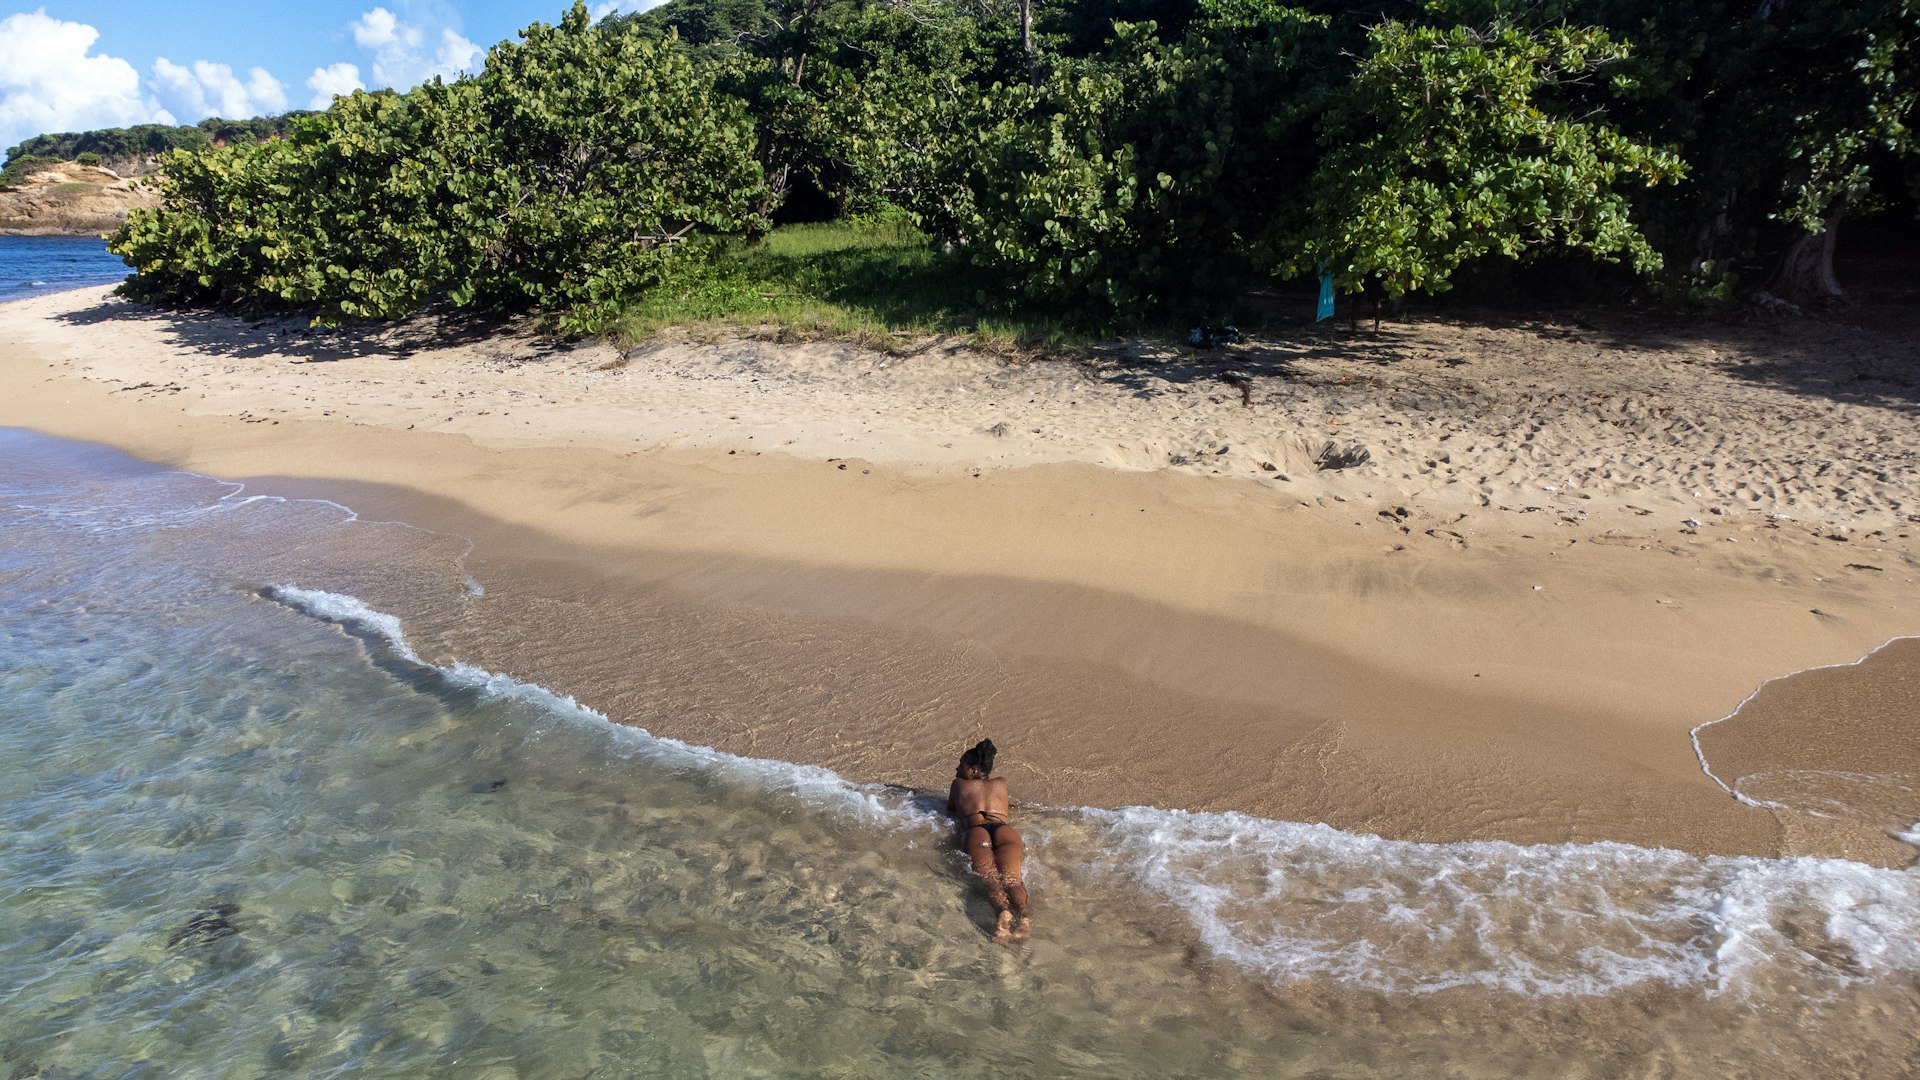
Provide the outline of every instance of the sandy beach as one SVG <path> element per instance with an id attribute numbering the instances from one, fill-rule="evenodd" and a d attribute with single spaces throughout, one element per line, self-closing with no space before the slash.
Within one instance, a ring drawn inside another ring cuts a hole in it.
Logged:
<path id="1" fill-rule="evenodd" d="M 427 650 L 549 685 L 624 722 L 726 751 L 825 765 L 856 781 L 936 785 L 962 744 L 990 733 L 1017 793 L 1040 804 L 1232 809 L 1409 839 L 1612 840 L 1720 854 L 1825 854 L 1900 865 L 1914 852 L 1890 837 L 1913 794 L 1876 796 L 1874 815 L 1834 812 L 1814 774 L 1920 775 L 1912 718 L 1920 657 L 1898 645 L 1860 665 L 1762 685 L 1792 672 L 1853 662 L 1920 627 L 1915 327 L 1889 315 L 1735 326 L 1637 321 L 1391 322 L 1377 335 L 1339 330 L 1205 353 L 1129 344 L 1082 361 L 1005 359 L 937 340 L 892 348 L 680 336 L 632 347 L 554 344 L 517 328 L 422 322 L 369 334 L 150 311 L 94 288 L 0 305 L 0 424 L 102 444 L 269 494 L 315 496 L 473 541 L 464 566 L 486 590 L 452 614 L 440 600 L 391 597 Z"/>

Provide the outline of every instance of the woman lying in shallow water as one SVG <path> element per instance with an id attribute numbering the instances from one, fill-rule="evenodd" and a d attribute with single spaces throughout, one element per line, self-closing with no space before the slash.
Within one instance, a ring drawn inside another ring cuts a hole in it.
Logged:
<path id="1" fill-rule="evenodd" d="M 985 881 L 988 897 L 997 914 L 995 941 L 1025 941 L 1030 935 L 1028 895 L 1022 880 L 1023 839 L 1008 823 L 1010 807 L 1007 780 L 991 775 L 997 750 L 990 739 L 978 743 L 962 755 L 950 791 L 947 808 L 960 830 L 959 843 L 970 859 L 976 873 Z"/>

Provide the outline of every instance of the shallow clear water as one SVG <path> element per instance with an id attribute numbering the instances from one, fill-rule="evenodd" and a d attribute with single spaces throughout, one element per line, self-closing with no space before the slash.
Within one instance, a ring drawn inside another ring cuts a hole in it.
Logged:
<path id="1" fill-rule="evenodd" d="M 148 467 L 104 451 L 0 431 L 0 1068 L 16 1076 L 324 1074 L 810 1076 L 1912 1075 L 1920 1008 L 1920 875 L 1836 861 L 1705 858 L 1620 845 L 1413 844 L 1231 814 L 1023 808 L 1037 910 L 1035 942 L 1014 950 L 987 941 L 989 914 L 922 791 L 852 786 L 821 770 L 725 756 L 623 727 L 528 683 L 414 656 L 402 625 L 350 593 L 406 591 L 447 619 L 483 584 L 466 578 L 463 540 L 356 518 L 335 504 L 250 498 L 232 485 Z"/>
<path id="2" fill-rule="evenodd" d="M 0 235 L 0 302 L 78 287 L 113 283 L 123 280 L 130 271 L 123 261 L 107 252 L 104 241 L 93 237 L 33 237 Z"/>

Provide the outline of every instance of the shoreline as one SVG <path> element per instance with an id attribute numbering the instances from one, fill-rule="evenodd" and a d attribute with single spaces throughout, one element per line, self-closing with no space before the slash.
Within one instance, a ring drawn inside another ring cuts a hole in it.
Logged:
<path id="1" fill-rule="evenodd" d="M 363 512 L 469 537 L 488 596 L 477 625 L 433 627 L 434 648 L 572 695 L 615 718 L 646 684 L 596 643 L 637 603 L 710 613 L 792 634 L 768 647 L 783 671 L 807 667 L 792 642 L 834 639 L 840 660 L 912 656 L 910 684 L 940 685 L 956 699 L 887 721 L 836 714 L 832 732 L 785 720 L 755 732 L 685 718 L 653 733 L 835 769 L 849 779 L 910 783 L 946 769 L 961 725 L 1020 747 L 1016 788 L 1036 803 L 1237 809 L 1409 839 L 1618 840 L 1709 854 L 1833 854 L 1900 862 L 1912 851 L 1870 831 L 1823 832 L 1734 802 L 1699 770 L 1688 735 L 1784 672 L 1847 662 L 1917 627 L 1913 540 L 1896 532 L 1912 494 L 1891 481 L 1878 494 L 1890 512 L 1851 516 L 1859 542 L 1762 516 L 1698 515 L 1709 524 L 1627 532 L 1651 499 L 1641 492 L 1562 502 L 1570 522 L 1472 497 L 1394 482 L 1392 454 L 1363 419 L 1340 425 L 1376 447 L 1375 468 L 1274 479 L 1256 463 L 1238 476 L 1175 468 L 1124 471 L 1067 440 L 1012 439 L 979 425 L 966 402 L 930 398 L 943 385 L 991 395 L 991 414 L 1023 415 L 996 399 L 1073 395 L 1024 415 L 1043 427 L 1075 408 L 1132 443 L 1156 421 L 1065 364 L 1020 368 L 946 352 L 944 365 L 855 396 L 842 369 L 934 366 L 831 346 L 802 346 L 796 373 L 766 344 L 559 348 L 508 332 L 448 341 L 419 326 L 342 343 L 296 326 L 144 312 L 85 290 L 0 306 L 0 423 L 93 442 L 272 493 L 326 496 Z M 1202 406 L 1157 418 L 1170 441 L 1191 410 L 1229 447 L 1216 457 L 1244 468 L 1243 452 L 1294 470 L 1280 428 L 1224 430 L 1234 409 Z M 1011 716 L 990 713 L 997 682 L 1026 688 Z M 849 706 L 878 692 L 850 681 Z"/>
<path id="2" fill-rule="evenodd" d="M 110 227 L 101 229 L 55 226 L 0 227 L 0 236 L 46 238 L 85 239 L 98 240 L 117 229 L 119 222 L 114 222 Z"/>

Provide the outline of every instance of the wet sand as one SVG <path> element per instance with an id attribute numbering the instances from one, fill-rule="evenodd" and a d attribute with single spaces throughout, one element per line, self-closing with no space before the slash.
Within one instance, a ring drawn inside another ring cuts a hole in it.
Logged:
<path id="1" fill-rule="evenodd" d="M 1920 707 L 1920 638 L 1894 639 L 1855 663 L 1810 670 L 1763 685 L 1733 715 L 1696 730 L 1696 742 L 1716 778 L 1745 802 L 1774 811 L 1790 829 L 1808 836 L 1802 843 L 1819 843 L 1813 836 L 1844 833 L 1904 835 L 1909 842 L 1920 840 L 1916 814 L 1920 809 L 1920 731 L 1914 730 Z"/>
<path id="2" fill-rule="evenodd" d="M 1151 357 L 1121 378 L 1062 364 L 1016 365 L 941 349 L 904 357 L 817 346 L 682 343 L 624 356 L 603 347 L 555 348 L 521 336 L 324 337 L 285 325 L 154 314 L 84 291 L 0 307 L 0 423 L 109 444 L 149 459 L 471 538 L 467 567 L 487 592 L 460 612 L 408 612 L 427 650 L 540 682 L 649 731 L 744 754 L 823 764 L 853 779 L 924 785 L 947 773 L 956 747 L 986 732 L 1002 743 L 1016 791 L 1041 804 L 1233 809 L 1410 839 L 1611 840 L 1721 854 L 1821 853 L 1898 863 L 1912 855 L 1878 824 L 1741 804 L 1702 771 L 1688 734 L 1782 673 L 1850 661 L 1917 626 L 1910 459 L 1920 438 L 1902 402 L 1794 393 L 1712 367 L 1727 342 L 1668 343 L 1582 370 L 1554 329 L 1412 328 L 1387 346 L 1296 358 L 1287 374 L 1260 369 L 1252 406 Z M 1906 739 L 1920 656 L 1893 650 L 1814 699 L 1846 703 L 1849 746 Z M 1721 423 L 1705 458 L 1693 432 L 1629 422 L 1669 405 L 1602 415 L 1636 380 Z M 1804 701 L 1765 723 L 1768 760 L 1795 760 L 1833 732 Z M 1334 411 L 1342 444 L 1368 446 L 1368 462 L 1318 472 L 1302 415 Z M 1756 723 L 1758 700 L 1704 739 L 1711 760 Z M 1559 359 L 1552 393 L 1525 390 L 1529 366 Z M 1115 455 L 1159 438 L 1158 464 Z M 1568 398 L 1601 403 L 1593 417 L 1560 413 Z M 1425 362 L 1425 396 L 1396 391 Z M 1817 443 L 1821 464 L 1790 471 Z"/>

